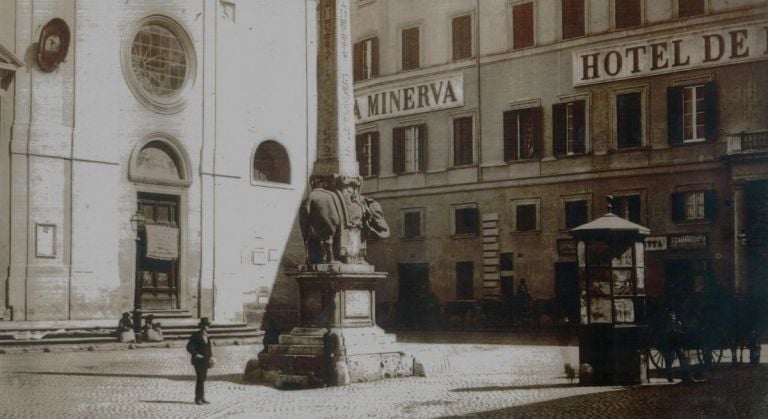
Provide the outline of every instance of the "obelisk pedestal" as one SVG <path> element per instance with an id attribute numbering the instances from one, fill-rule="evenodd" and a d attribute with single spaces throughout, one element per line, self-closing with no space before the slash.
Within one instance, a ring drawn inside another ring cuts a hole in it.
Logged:
<path id="1" fill-rule="evenodd" d="M 310 180 L 312 190 L 300 207 L 300 223 L 307 253 L 307 262 L 290 275 L 299 283 L 299 325 L 286 335 L 280 335 L 278 344 L 269 344 L 258 357 L 248 362 L 244 378 L 249 381 L 267 381 L 279 387 L 287 385 L 310 386 L 325 384 L 338 385 L 413 374 L 415 360 L 397 349 L 395 335 L 385 333 L 375 322 L 375 290 L 377 281 L 386 279 L 386 273 L 376 271 L 366 260 L 366 237 L 387 238 L 389 229 L 379 203 L 360 195 L 362 179 L 359 175 L 354 142 L 355 127 L 353 117 L 352 53 L 349 22 L 350 0 L 320 0 L 318 7 L 319 31 L 318 54 L 318 104 L 317 157 Z M 329 380 L 330 362 L 337 379 Z"/>

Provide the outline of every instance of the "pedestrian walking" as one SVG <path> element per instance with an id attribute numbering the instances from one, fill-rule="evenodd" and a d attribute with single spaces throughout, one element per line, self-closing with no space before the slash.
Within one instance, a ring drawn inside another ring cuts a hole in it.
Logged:
<path id="1" fill-rule="evenodd" d="M 191 354 L 191 362 L 194 367 L 196 375 L 195 403 L 199 405 L 204 404 L 209 404 L 209 402 L 205 397 L 204 385 L 207 377 L 207 369 L 211 366 L 212 356 L 212 349 L 211 340 L 208 334 L 208 330 L 210 323 L 208 317 L 201 317 L 199 325 L 199 330 L 191 335 L 186 347 L 187 351 Z"/>
<path id="2" fill-rule="evenodd" d="M 668 311 L 669 320 L 667 326 L 666 347 L 664 353 L 666 368 L 666 377 L 668 382 L 673 382 L 672 365 L 676 356 L 679 362 L 680 368 L 681 380 L 685 383 L 689 383 L 693 382 L 690 373 L 687 359 L 683 349 L 685 333 L 683 324 L 673 309 Z"/>

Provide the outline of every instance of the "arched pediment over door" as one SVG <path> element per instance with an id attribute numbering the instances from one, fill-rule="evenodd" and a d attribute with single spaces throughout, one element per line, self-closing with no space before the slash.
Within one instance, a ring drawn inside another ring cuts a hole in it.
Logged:
<path id="1" fill-rule="evenodd" d="M 192 183 L 189 158 L 178 140 L 166 134 L 160 133 L 154 133 L 137 145 L 131 156 L 129 167 L 129 178 L 132 182 L 150 184 L 187 187 Z"/>

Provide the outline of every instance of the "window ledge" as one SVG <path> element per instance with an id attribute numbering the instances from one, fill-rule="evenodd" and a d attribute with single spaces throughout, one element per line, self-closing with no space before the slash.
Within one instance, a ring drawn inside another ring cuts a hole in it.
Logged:
<path id="1" fill-rule="evenodd" d="M 478 234 L 474 233 L 469 233 L 467 234 L 453 234 L 449 236 L 454 239 L 459 239 L 476 238 Z"/>
<path id="2" fill-rule="evenodd" d="M 405 237 L 401 236 L 400 239 L 402 241 L 407 241 L 405 242 L 412 241 L 424 241 L 426 237 L 422 236 L 412 237 Z"/>
<path id="3" fill-rule="evenodd" d="M 622 148 L 611 148 L 607 150 L 608 154 L 616 154 L 633 152 L 642 151 L 647 151 L 651 149 L 651 147 L 647 145 L 643 145 L 645 146 L 630 147 Z"/>
<path id="4" fill-rule="evenodd" d="M 677 225 L 706 225 L 714 223 L 714 220 L 710 219 L 698 219 L 694 220 L 686 220 L 675 221 L 673 222 Z"/>
<path id="5" fill-rule="evenodd" d="M 289 190 L 293 190 L 294 186 L 290 184 L 286 184 L 282 183 L 266 181 L 256 180 L 251 180 L 251 186 L 256 186 L 269 188 Z"/>
<path id="6" fill-rule="evenodd" d="M 448 170 L 455 170 L 471 168 L 475 167 L 477 166 L 476 162 L 471 164 L 459 165 L 455 165 L 448 168 Z"/>
<path id="7" fill-rule="evenodd" d="M 541 160 L 537 157 L 531 157 L 533 158 L 510 160 L 504 162 L 508 165 L 521 164 L 535 162 L 539 161 Z"/>
<path id="8" fill-rule="evenodd" d="M 516 231 L 511 231 L 510 234 L 517 235 L 533 235 L 540 234 L 542 231 L 540 229 L 536 229 L 536 230 Z"/>
<path id="9" fill-rule="evenodd" d="M 554 160 L 569 159 L 573 159 L 591 156 L 592 152 L 588 152 L 584 153 L 576 154 L 569 155 L 565 154 L 554 156 Z"/>

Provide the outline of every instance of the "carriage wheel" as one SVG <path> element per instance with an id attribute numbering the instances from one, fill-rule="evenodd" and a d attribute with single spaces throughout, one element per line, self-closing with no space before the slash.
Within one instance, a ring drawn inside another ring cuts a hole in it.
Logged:
<path id="1" fill-rule="evenodd" d="M 663 352 L 656 348 L 650 348 L 650 360 L 656 369 L 660 370 L 665 369 L 666 365 L 665 364 L 665 360 L 663 354 Z"/>
<path id="2" fill-rule="evenodd" d="M 712 366 L 718 365 L 721 361 L 723 356 L 723 350 L 720 348 L 710 350 Z M 705 361 L 704 356 L 705 354 L 703 349 L 700 348 L 696 350 L 698 363 L 703 365 Z"/>

